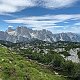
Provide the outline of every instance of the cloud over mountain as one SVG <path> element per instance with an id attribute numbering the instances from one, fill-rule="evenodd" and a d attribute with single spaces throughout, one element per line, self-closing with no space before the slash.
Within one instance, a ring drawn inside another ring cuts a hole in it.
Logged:
<path id="1" fill-rule="evenodd" d="M 77 28 L 76 33 L 78 29 L 79 23 L 78 23 L 80 20 L 80 14 L 61 14 L 57 15 L 48 15 L 40 16 L 36 16 L 26 17 L 28 16 L 25 17 L 12 19 L 10 20 L 3 20 L 8 23 L 12 23 L 16 24 L 16 23 L 25 25 L 26 26 L 32 27 L 34 30 L 38 29 L 36 30 L 47 29 L 51 29 L 49 30 L 53 29 L 53 31 L 51 32 L 56 31 L 54 29 L 56 28 L 60 28 L 59 31 L 61 28 L 63 32 L 64 30 L 64 29 L 69 32 L 69 31 L 73 31 L 75 27 Z M 76 25 L 77 23 L 78 25 L 78 26 Z M 73 22 L 75 23 L 72 23 Z"/>

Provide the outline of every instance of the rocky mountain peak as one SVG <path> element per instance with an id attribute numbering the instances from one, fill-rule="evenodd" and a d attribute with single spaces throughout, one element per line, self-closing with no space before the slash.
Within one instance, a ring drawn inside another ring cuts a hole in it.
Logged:
<path id="1" fill-rule="evenodd" d="M 11 28 L 13 27 L 8 27 L 7 32 L 11 32 L 16 30 Z"/>
<path id="2" fill-rule="evenodd" d="M 9 27 L 7 31 L 3 32 L 4 31 L 0 31 L 0 40 L 8 41 L 13 42 L 19 42 L 17 41 L 21 42 L 29 40 L 32 40 L 34 37 L 34 39 L 38 39 L 44 41 L 54 42 L 55 40 L 55 42 L 58 41 L 67 41 L 76 42 L 80 42 L 80 35 L 79 34 L 68 32 L 70 33 L 63 33 L 53 34 L 53 33 L 49 31 L 44 29 L 42 30 L 33 30 L 23 26 L 19 27 L 21 26 L 17 27 L 18 28 L 14 29 L 10 27 Z"/>

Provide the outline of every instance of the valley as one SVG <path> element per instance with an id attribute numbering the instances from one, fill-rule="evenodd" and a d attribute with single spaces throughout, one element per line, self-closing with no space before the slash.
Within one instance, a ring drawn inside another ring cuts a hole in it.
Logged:
<path id="1" fill-rule="evenodd" d="M 28 42 L 13 43 L 6 41 L 0 41 L 1 45 L 0 50 L 0 58 L 1 60 L 0 65 L 1 63 L 0 68 L 1 66 L 0 71 L 0 76 L 2 80 L 33 80 L 37 79 L 38 80 L 79 80 L 80 78 L 80 43 L 78 42 L 65 42 L 61 41 L 52 43 L 35 39 L 35 40 Z"/>

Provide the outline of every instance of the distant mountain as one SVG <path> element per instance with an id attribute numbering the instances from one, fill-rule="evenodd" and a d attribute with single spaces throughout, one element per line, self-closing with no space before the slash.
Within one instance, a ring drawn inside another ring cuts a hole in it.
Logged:
<path id="1" fill-rule="evenodd" d="M 19 42 L 29 41 L 33 39 L 38 39 L 44 41 L 54 42 L 59 41 L 67 41 L 76 42 L 80 42 L 80 35 L 75 33 L 65 33 L 53 34 L 53 33 L 49 31 L 44 29 L 42 30 L 33 30 L 26 27 L 17 27 L 16 29 L 8 28 L 8 30 L 4 31 L 6 32 L 0 31 L 0 40 L 9 41 L 14 43 Z"/>
<path id="2" fill-rule="evenodd" d="M 80 35 L 79 34 L 68 32 L 70 33 L 65 33 L 53 34 L 54 39 L 56 40 L 54 41 L 67 41 L 76 42 L 80 42 Z"/>

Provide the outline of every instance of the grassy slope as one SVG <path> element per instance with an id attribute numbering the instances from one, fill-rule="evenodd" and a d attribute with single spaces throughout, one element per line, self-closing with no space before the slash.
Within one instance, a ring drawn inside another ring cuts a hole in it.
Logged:
<path id="1" fill-rule="evenodd" d="M 33 61 L 30 61 L 25 59 L 19 55 L 14 52 L 12 52 L 5 47 L 0 46 L 0 80 L 66 80 L 64 78 L 58 75 L 55 75 L 47 69 L 43 67 L 42 67 Z"/>

